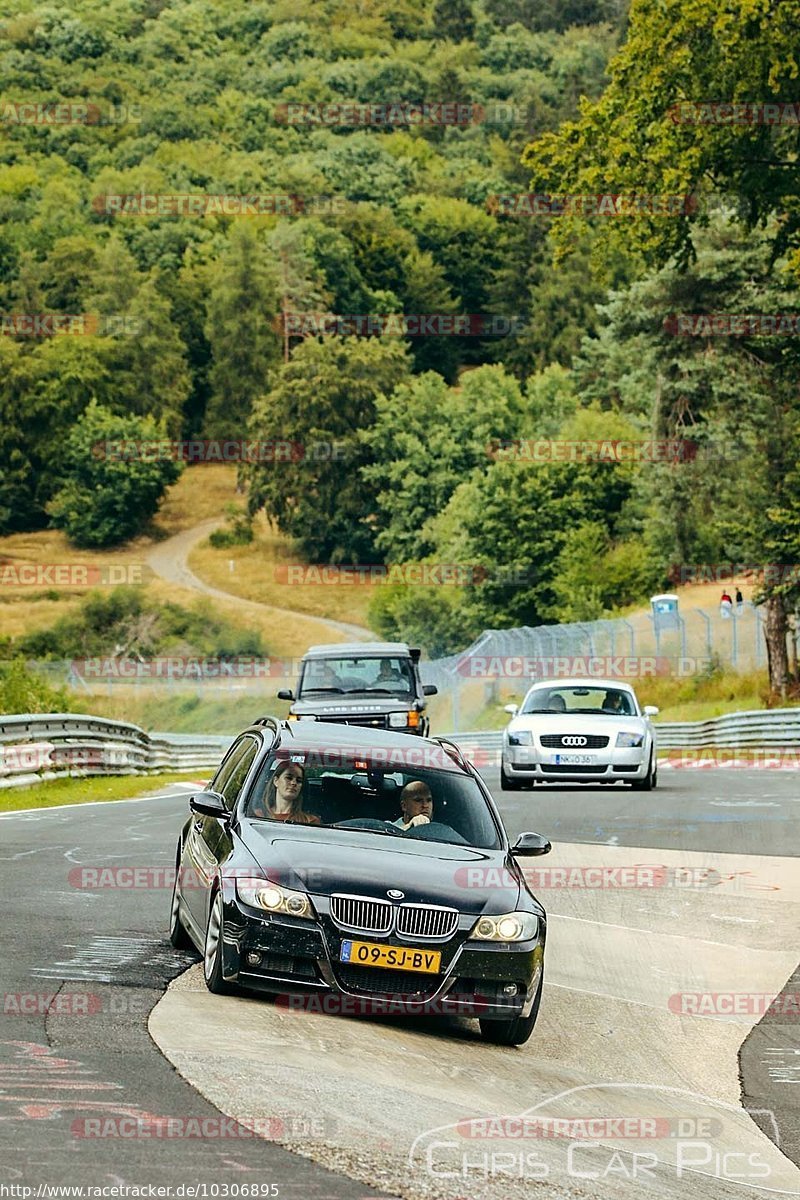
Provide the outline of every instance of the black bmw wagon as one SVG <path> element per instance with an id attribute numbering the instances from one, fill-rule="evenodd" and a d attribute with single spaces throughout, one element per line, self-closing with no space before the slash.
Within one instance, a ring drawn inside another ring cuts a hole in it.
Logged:
<path id="1" fill-rule="evenodd" d="M 207 790 L 189 797 L 190 815 L 179 836 L 170 923 L 172 944 L 195 947 L 203 955 L 205 983 L 213 993 L 256 988 L 323 1011 L 411 1013 L 477 1017 L 485 1039 L 510 1046 L 525 1043 L 533 1030 L 541 1000 L 546 923 L 545 910 L 528 889 L 517 858 L 548 853 L 550 842 L 536 833 L 523 833 L 512 847 L 489 790 L 453 742 L 336 725 L 261 719 L 235 739 Z"/>

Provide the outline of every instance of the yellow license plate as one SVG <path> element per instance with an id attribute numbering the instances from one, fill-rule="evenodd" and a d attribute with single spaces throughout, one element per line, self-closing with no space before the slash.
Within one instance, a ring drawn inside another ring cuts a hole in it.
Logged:
<path id="1" fill-rule="evenodd" d="M 390 946 L 361 941 L 343 940 L 339 957 L 342 962 L 359 965 L 435 974 L 440 972 L 441 952 L 404 947 Z"/>

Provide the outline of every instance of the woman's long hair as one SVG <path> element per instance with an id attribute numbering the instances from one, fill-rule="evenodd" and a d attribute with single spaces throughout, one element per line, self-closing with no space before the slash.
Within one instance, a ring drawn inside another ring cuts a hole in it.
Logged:
<path id="1" fill-rule="evenodd" d="M 277 765 L 267 785 L 265 796 L 265 804 L 267 812 L 276 810 L 277 791 L 276 786 L 276 781 L 289 767 L 294 767 L 300 771 L 303 777 L 303 781 L 296 797 L 292 804 L 290 811 L 293 816 L 302 812 L 305 786 L 305 769 L 301 764 L 288 761 L 283 761 Z"/>

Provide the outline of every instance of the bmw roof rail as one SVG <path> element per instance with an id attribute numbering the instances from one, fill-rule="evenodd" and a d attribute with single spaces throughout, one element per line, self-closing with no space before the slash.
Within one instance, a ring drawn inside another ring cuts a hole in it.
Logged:
<path id="1" fill-rule="evenodd" d="M 252 722 L 253 726 L 265 726 L 272 729 L 274 734 L 272 749 L 275 749 L 280 743 L 282 731 L 281 724 L 277 718 L 270 716 L 261 716 Z"/>
<path id="2" fill-rule="evenodd" d="M 469 771 L 469 763 L 459 746 L 449 738 L 439 736 L 432 739 L 441 745 L 457 762 L 464 769 Z"/>

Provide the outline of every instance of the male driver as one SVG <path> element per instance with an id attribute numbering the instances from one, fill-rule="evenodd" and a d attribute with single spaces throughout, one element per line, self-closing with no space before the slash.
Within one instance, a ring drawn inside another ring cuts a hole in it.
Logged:
<path id="1" fill-rule="evenodd" d="M 430 789 L 424 781 L 412 781 L 403 788 L 400 797 L 400 804 L 402 816 L 392 824 L 404 831 L 416 826 L 430 823 L 433 810 L 433 801 Z"/>

